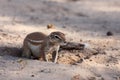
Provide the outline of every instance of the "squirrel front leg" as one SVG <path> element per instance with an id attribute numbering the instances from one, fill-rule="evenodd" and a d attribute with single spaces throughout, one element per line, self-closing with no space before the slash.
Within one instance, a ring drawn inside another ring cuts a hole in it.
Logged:
<path id="1" fill-rule="evenodd" d="M 47 52 L 44 52 L 43 57 L 43 58 L 47 63 L 48 61 Z"/>
<path id="2" fill-rule="evenodd" d="M 56 52 L 55 56 L 54 63 L 57 63 L 58 53 L 60 46 L 59 45 L 56 47 L 55 54 Z"/>

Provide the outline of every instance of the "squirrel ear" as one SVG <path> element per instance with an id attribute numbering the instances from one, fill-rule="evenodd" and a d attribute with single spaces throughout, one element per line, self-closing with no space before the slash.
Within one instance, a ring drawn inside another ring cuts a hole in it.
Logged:
<path id="1" fill-rule="evenodd" d="M 51 34 L 49 35 L 49 39 L 51 39 L 55 36 L 52 34 Z"/>
<path id="2" fill-rule="evenodd" d="M 50 36 L 48 36 L 49 40 L 52 41 L 52 37 Z"/>
<path id="3" fill-rule="evenodd" d="M 65 36 L 65 34 L 63 33 L 61 34 Z"/>

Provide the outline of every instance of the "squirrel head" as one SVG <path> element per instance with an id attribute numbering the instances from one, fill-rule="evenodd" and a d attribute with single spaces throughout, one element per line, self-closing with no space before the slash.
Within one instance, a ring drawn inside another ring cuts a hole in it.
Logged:
<path id="1" fill-rule="evenodd" d="M 62 44 L 66 43 L 66 41 L 65 34 L 61 32 L 57 31 L 55 32 L 50 33 L 49 37 L 50 41 L 50 42 L 55 43 Z"/>

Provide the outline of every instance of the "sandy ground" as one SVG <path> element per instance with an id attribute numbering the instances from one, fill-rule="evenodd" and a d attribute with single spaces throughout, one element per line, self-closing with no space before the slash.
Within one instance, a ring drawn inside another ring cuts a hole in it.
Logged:
<path id="1" fill-rule="evenodd" d="M 120 1 L 118 0 L 63 0 L 0 0 L 0 80 L 56 80 L 120 80 Z M 76 52 L 77 51 L 67 52 L 61 51 L 59 55 L 58 64 L 55 64 L 51 62 L 47 62 L 35 60 L 27 59 L 20 57 L 21 51 L 20 49 L 24 38 L 28 33 L 35 32 L 35 31 L 44 32 L 42 33 L 48 34 L 53 31 L 61 31 L 65 33 L 66 35 L 67 41 L 72 41 L 77 42 L 84 43 L 88 45 L 85 50 Z M 48 24 L 53 24 L 55 25 L 55 29 L 47 29 L 46 26 Z M 105 34 L 109 31 L 113 33 L 112 37 Z M 92 50 L 94 49 L 99 50 L 94 54 L 92 53 L 95 53 L 88 50 Z M 83 60 L 82 62 L 79 60 Z M 87 58 L 86 56 L 87 53 Z"/>

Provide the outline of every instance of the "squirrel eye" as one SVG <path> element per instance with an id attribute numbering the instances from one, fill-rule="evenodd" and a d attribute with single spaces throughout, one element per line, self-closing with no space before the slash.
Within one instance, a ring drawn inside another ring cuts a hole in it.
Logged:
<path id="1" fill-rule="evenodd" d="M 56 35 L 53 37 L 58 38 L 60 38 Z"/>
<path id="2" fill-rule="evenodd" d="M 61 38 L 59 36 L 55 35 L 54 37 L 61 40 Z"/>

